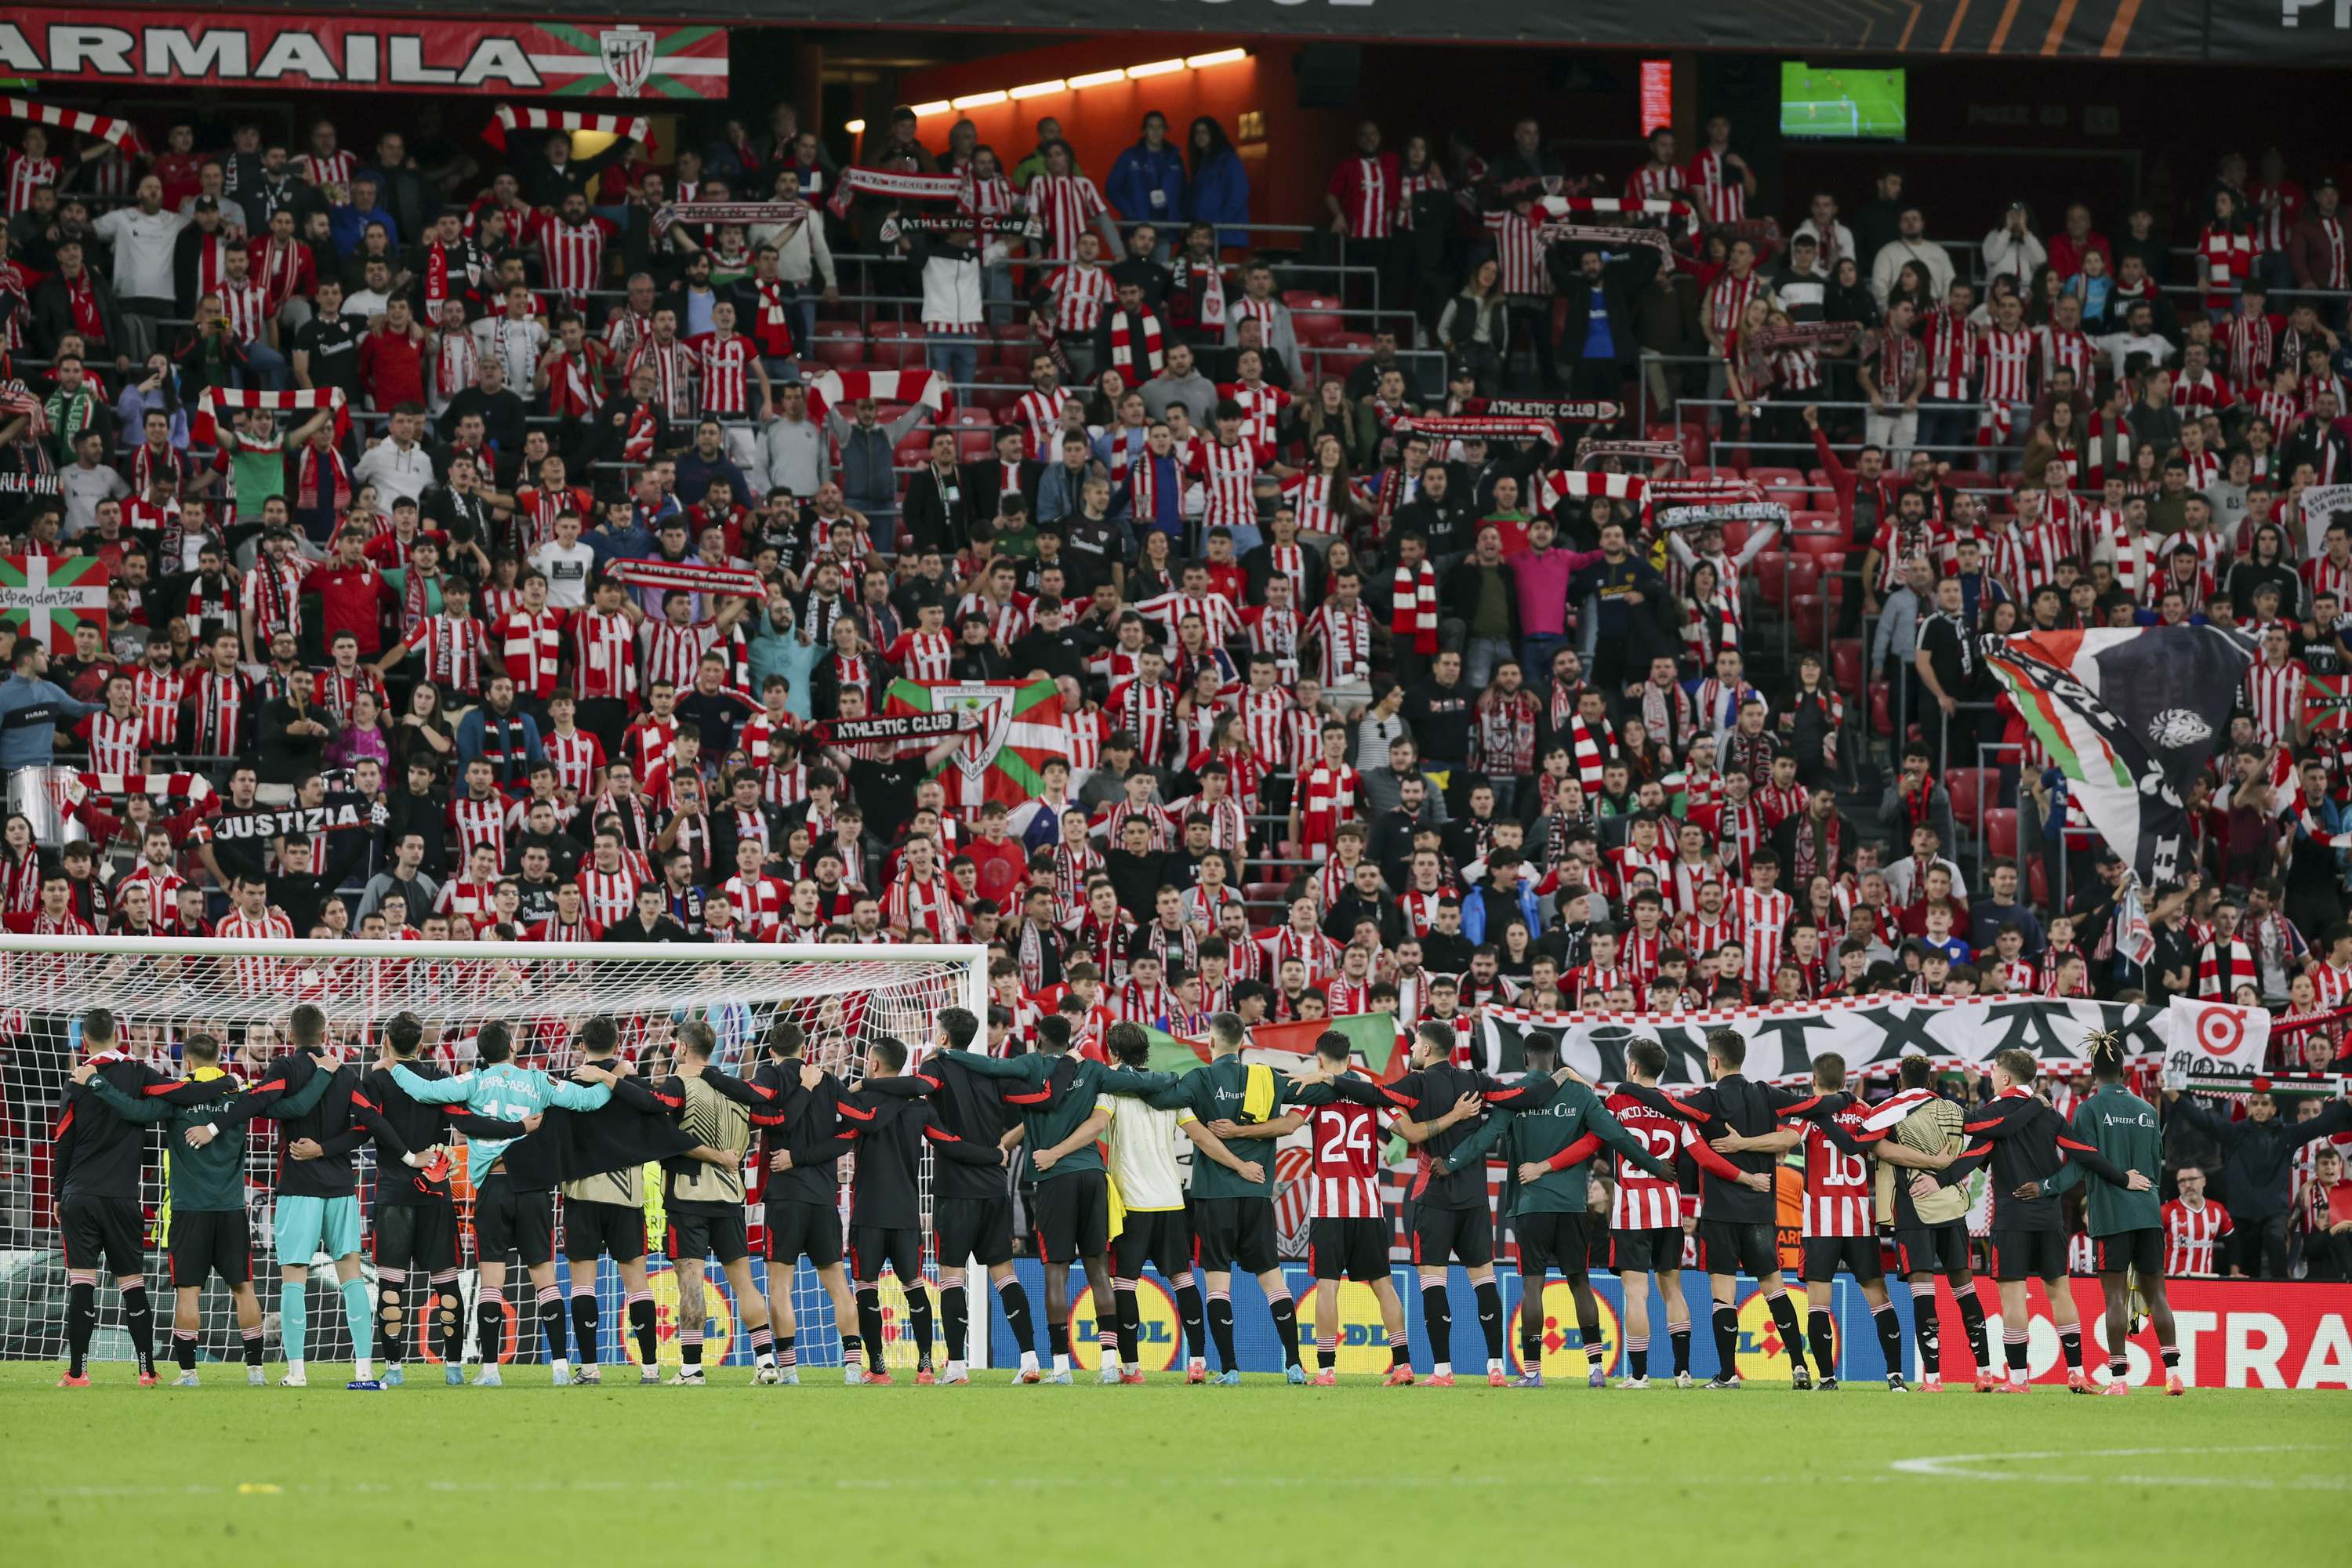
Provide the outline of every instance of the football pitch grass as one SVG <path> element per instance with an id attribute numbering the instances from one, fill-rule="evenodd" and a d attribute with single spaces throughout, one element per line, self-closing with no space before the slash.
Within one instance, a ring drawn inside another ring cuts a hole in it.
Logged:
<path id="1" fill-rule="evenodd" d="M 2029 1395 L 1892 1395 L 1874 1384 L 1810 1395 L 1759 1382 L 1738 1392 L 1588 1390 L 1389 1389 L 1360 1377 L 1330 1390 L 1255 1375 L 1243 1386 L 1009 1387 L 1001 1371 L 967 1388 L 844 1388 L 837 1369 L 805 1369 L 803 1387 L 750 1387 L 748 1368 L 717 1369 L 710 1387 L 550 1387 L 541 1367 L 511 1367 L 503 1390 L 446 1389 L 434 1366 L 404 1390 L 347 1393 L 340 1367 L 314 1364 L 310 1389 L 247 1388 L 239 1366 L 207 1363 L 202 1389 L 137 1388 L 127 1364 L 98 1364 L 89 1390 L 56 1390 L 56 1363 L 0 1363 L 0 1533 L 12 1563 L 62 1564 L 121 1547 L 170 1563 L 614 1562 L 668 1556 L 687 1539 L 699 1557 L 818 1563 L 856 1556 L 917 1565 L 1234 1555 L 1253 1564 L 1460 1562 L 1497 1548 L 1571 1554 L 1579 1561 L 1752 1563 L 1758 1548 L 1832 1563 L 2126 1564 L 2341 1562 L 2352 1502 L 2352 1405 L 2343 1391 L 2217 1391 L 2087 1398 L 2042 1385 Z"/>

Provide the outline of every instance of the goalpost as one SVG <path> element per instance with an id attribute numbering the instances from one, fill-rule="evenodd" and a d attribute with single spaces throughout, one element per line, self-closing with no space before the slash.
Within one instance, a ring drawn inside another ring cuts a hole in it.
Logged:
<path id="1" fill-rule="evenodd" d="M 666 1072 L 676 1026 L 693 1018 L 710 1025 L 719 1041 L 716 1065 L 748 1079 L 779 1019 L 805 1029 L 809 1058 L 850 1084 L 860 1079 L 873 1040 L 895 1036 L 918 1058 L 933 1045 L 940 1011 L 961 1005 L 984 1023 L 989 1001 L 984 947 L 944 944 L 730 944 L 345 942 L 0 936 L 0 1048 L 7 1051 L 0 1131 L 14 1138 L 0 1162 L 15 1179 L 0 1183 L 0 1360 L 61 1356 L 67 1283 L 57 1224 L 50 1142 L 64 1085 L 81 1057 L 80 1016 L 101 1005 L 117 1016 L 121 1047 L 176 1078 L 180 1041 L 200 1029 L 223 1041 L 222 1066 L 249 1082 L 285 1045 L 291 1009 L 309 1002 L 326 1014 L 330 1048 L 364 1071 L 376 1061 L 383 1023 L 405 1010 L 425 1024 L 425 1058 L 456 1073 L 473 1070 L 478 1029 L 496 1019 L 512 1030 L 517 1061 L 562 1076 L 579 1061 L 578 1032 L 591 1016 L 611 1016 L 640 1077 Z M 793 1301 L 802 1363 L 837 1363 L 841 1353 L 830 1300 L 804 1262 L 783 1289 L 766 1282 L 757 1129 L 744 1174 L 754 1279 Z M 276 1259 L 269 1224 L 280 1129 L 258 1118 L 247 1126 L 247 1199 L 270 1357 L 276 1359 Z M 149 1288 L 169 1313 L 167 1140 L 156 1123 L 142 1179 Z M 349 1356 L 331 1268 L 311 1268 L 311 1358 Z M 215 1278 L 203 1293 L 200 1355 L 233 1362 L 240 1352 L 229 1294 Z M 506 1354 L 526 1363 L 541 1358 L 526 1273 L 510 1267 L 504 1292 L 510 1321 Z M 658 1180 L 647 1181 L 649 1240 L 667 1360 L 677 1294 L 664 1255 Z M 706 1352 L 711 1364 L 750 1359 L 740 1308 L 711 1264 L 709 1333 L 727 1328 L 730 1354 Z M 604 1359 L 635 1359 L 610 1258 L 598 1269 Z M 478 1289 L 469 1184 L 461 1138 L 452 1140 L 466 1295 Z M 903 1294 L 886 1272 L 882 1286 L 889 1363 L 914 1365 Z M 98 1358 L 129 1359 L 111 1277 L 101 1279 Z M 971 1277 L 971 1363 L 984 1367 L 992 1293 L 978 1269 Z M 927 1149 L 923 1211 L 927 1279 L 971 1261 L 933 1257 Z M 369 1144 L 356 1155 L 362 1216 L 372 1216 L 376 1156 Z M 414 1362 L 437 1354 L 423 1312 L 415 1312 Z M 839 1208 L 846 1226 L 855 1156 L 837 1166 Z M 570 1293 L 558 1201 L 558 1282 Z"/>

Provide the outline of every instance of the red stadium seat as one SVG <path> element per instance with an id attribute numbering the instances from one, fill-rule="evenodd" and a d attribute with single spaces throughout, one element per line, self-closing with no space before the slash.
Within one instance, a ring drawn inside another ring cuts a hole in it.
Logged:
<path id="1" fill-rule="evenodd" d="M 1983 825 L 1988 853 L 1994 858 L 2014 858 L 2017 851 L 2017 809 L 2012 807 L 1990 807 L 1983 812 Z M 2036 857 L 2035 870 L 2040 869 L 2040 858 Z M 2035 895 L 2038 900 L 2042 894 L 2037 887 Z"/>
<path id="2" fill-rule="evenodd" d="M 1342 331 L 1330 334 L 1318 356 L 1320 363 L 1318 375 L 1345 378 L 1355 367 L 1370 358 L 1372 347 L 1372 335 L 1365 332 Z"/>
<path id="3" fill-rule="evenodd" d="M 920 368 L 924 362 L 924 336 L 920 325 L 892 322 L 876 322 L 872 330 L 874 359 L 887 369 Z"/>
<path id="4" fill-rule="evenodd" d="M 893 449 L 894 466 L 904 468 L 920 466 L 929 460 L 931 432 L 916 430 L 902 437 Z"/>
<path id="5" fill-rule="evenodd" d="M 1806 555 L 1789 558 L 1786 570 L 1787 595 L 1790 602 L 1801 595 L 1819 595 L 1821 573 L 1818 563 Z M 1782 602 L 1776 597 L 1775 603 Z"/>
<path id="6" fill-rule="evenodd" d="M 1871 735 L 1880 737 L 1891 736 L 1893 729 L 1890 707 L 1890 688 L 1887 682 L 1881 680 L 1872 680 L 1869 686 Z"/>
<path id="7" fill-rule="evenodd" d="M 1824 602 L 1819 595 L 1808 594 L 1791 595 L 1791 611 L 1794 636 L 1799 647 L 1818 646 L 1822 641 L 1824 629 Z"/>
<path id="8" fill-rule="evenodd" d="M 1791 541 L 1792 550 L 1818 560 L 1843 552 L 1846 542 L 1841 534 L 1833 532 L 1802 532 L 1795 534 Z"/>
<path id="9" fill-rule="evenodd" d="M 957 455 L 959 462 L 971 463 L 981 461 L 988 458 L 993 447 L 993 431 L 990 428 L 966 426 L 957 430 Z"/>
<path id="10" fill-rule="evenodd" d="M 1842 606 L 1844 595 L 1849 585 L 1848 581 L 1843 574 L 1848 558 L 1843 554 L 1833 552 L 1819 558 L 1824 596 L 1832 607 Z"/>
<path id="11" fill-rule="evenodd" d="M 1832 679 L 1841 692 L 1850 694 L 1861 689 L 1863 684 L 1863 649 L 1860 638 L 1840 637 L 1832 639 Z"/>
<path id="12" fill-rule="evenodd" d="M 939 422 L 946 426 L 961 429 L 975 428 L 992 430 L 1001 422 L 991 410 L 970 406 L 961 406 L 946 412 Z"/>
<path id="13" fill-rule="evenodd" d="M 1294 331 L 1304 340 L 1308 331 L 1324 332 L 1339 331 L 1344 329 L 1343 303 L 1340 300 L 1305 290 L 1286 290 L 1283 296 L 1284 302 L 1291 309 Z"/>
<path id="14" fill-rule="evenodd" d="M 1025 372 L 1001 366 L 985 366 L 976 370 L 975 377 L 979 388 L 971 395 L 970 401 L 980 408 L 1000 412 L 1012 409 L 1029 383 Z"/>
<path id="15" fill-rule="evenodd" d="M 1750 524 L 1745 520 L 1733 519 L 1725 521 L 1722 525 L 1727 553 L 1736 557 L 1746 542 L 1750 531 Z"/>
<path id="16" fill-rule="evenodd" d="M 1947 770 L 1943 781 L 1949 795 L 1956 823 L 1962 827 L 1976 828 L 1979 825 L 1989 785 L 1997 794 L 1998 774 L 1987 778 L 1987 770 L 1974 767 L 1954 767 Z"/>
<path id="17" fill-rule="evenodd" d="M 991 331 L 997 346 L 997 361 L 1002 364 L 1026 372 L 1034 356 L 1035 340 L 1034 328 L 1026 321 L 996 325 Z"/>
<path id="18" fill-rule="evenodd" d="M 867 352 L 866 341 L 862 335 L 836 331 L 820 331 L 809 346 L 819 363 L 828 367 L 847 368 L 855 366 L 865 359 Z"/>
<path id="19" fill-rule="evenodd" d="M 1763 602 L 1776 605 L 1783 604 L 1790 558 L 1781 551 L 1767 550 L 1758 556 L 1752 565 L 1753 576 Z"/>

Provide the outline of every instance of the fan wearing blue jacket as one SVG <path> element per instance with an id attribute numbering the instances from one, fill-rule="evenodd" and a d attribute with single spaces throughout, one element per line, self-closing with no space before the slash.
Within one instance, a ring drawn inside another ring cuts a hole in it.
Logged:
<path id="1" fill-rule="evenodd" d="M 1188 181 L 1181 150 L 1167 141 L 1167 120 L 1159 110 L 1151 110 L 1143 117 L 1140 141 L 1118 155 L 1106 184 L 1105 194 L 1111 204 L 1129 223 L 1150 221 L 1156 226 L 1160 237 L 1153 259 L 1165 260 L 1171 228 L 1184 214 Z"/>

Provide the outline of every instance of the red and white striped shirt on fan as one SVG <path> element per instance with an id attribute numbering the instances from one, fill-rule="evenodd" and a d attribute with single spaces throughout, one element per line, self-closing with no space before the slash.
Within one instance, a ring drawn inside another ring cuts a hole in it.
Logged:
<path id="1" fill-rule="evenodd" d="M 902 633 L 884 653 L 885 658 L 909 679 L 919 680 L 947 680 L 954 656 L 954 639 L 946 632 L 930 634 L 910 631 Z"/>
<path id="2" fill-rule="evenodd" d="M 1783 948 L 1786 931 L 1792 918 L 1793 902 L 1790 894 L 1779 891 L 1765 893 L 1748 888 L 1738 892 L 1734 907 L 1745 946 L 1745 978 L 1760 991 L 1769 987 Z"/>
<path id="3" fill-rule="evenodd" d="M 1280 481 L 1280 491 L 1294 509 L 1299 533 L 1334 536 L 1341 533 L 1347 514 L 1341 508 L 1350 497 L 1344 491 L 1334 497 L 1335 479 L 1328 473 L 1301 472 Z"/>
<path id="4" fill-rule="evenodd" d="M 26 211 L 32 203 L 34 191 L 40 186 L 57 184 L 60 172 L 59 161 L 53 157 L 32 158 L 13 148 L 0 151 L 5 164 L 5 215 L 10 216 Z"/>
<path id="5" fill-rule="evenodd" d="M 107 710 L 89 715 L 79 728 L 88 740 L 91 770 L 100 773 L 137 774 L 144 771 L 140 760 L 141 752 L 146 742 L 147 721 L 145 713 L 135 707 L 129 717 L 118 720 Z"/>
<path id="6" fill-rule="evenodd" d="M 2273 667 L 2265 659 L 2250 668 L 2245 678 L 2245 693 L 2259 745 L 2275 746 L 2288 738 L 2301 714 L 2302 694 L 2309 673 L 2303 661 L 2290 658 L 2284 666 Z"/>
<path id="7" fill-rule="evenodd" d="M 1395 153 L 1385 151 L 1342 159 L 1335 169 L 1327 193 L 1339 201 L 1349 237 L 1360 239 L 1384 238 L 1392 232 L 1399 189 L 1399 164 Z"/>
<path id="8" fill-rule="evenodd" d="M 261 342 L 266 337 L 266 327 L 272 314 L 267 289 L 249 277 L 241 286 L 223 279 L 217 289 L 226 326 L 238 342 L 246 343 Z"/>
<path id="9" fill-rule="evenodd" d="M 1752 270 L 1745 279 L 1726 270 L 1707 289 L 1704 306 L 1709 323 L 1717 335 L 1728 339 L 1738 326 L 1747 303 L 1759 292 L 1760 280 Z"/>
<path id="10" fill-rule="evenodd" d="M 1050 394 L 1034 389 L 1022 395 L 1015 404 L 1016 414 L 1026 437 L 1030 458 L 1050 464 L 1060 460 L 1058 436 L 1062 410 L 1072 396 L 1067 390 L 1057 386 Z"/>
<path id="11" fill-rule="evenodd" d="M 411 652 L 423 650 L 425 678 L 452 691 L 478 695 L 481 691 L 481 666 L 491 653 L 480 622 L 470 616 L 460 618 L 444 614 L 422 617 L 400 645 Z"/>
<path id="12" fill-rule="evenodd" d="M 639 879 L 625 857 L 618 870 L 608 873 L 598 869 L 593 862 L 582 866 L 575 879 L 583 895 L 586 916 L 597 924 L 608 927 L 634 914 Z"/>
<path id="13" fill-rule="evenodd" d="M 2208 1199 L 2194 1208 L 2179 1200 L 2162 1205 L 2161 1215 L 2166 1242 L 2165 1274 L 2167 1278 L 2211 1277 L 2217 1273 L 2215 1248 L 2218 1239 L 2234 1228 L 2231 1216 L 2221 1205 Z"/>
<path id="14" fill-rule="evenodd" d="M 573 643 L 578 697 L 583 700 L 624 700 L 635 697 L 638 686 L 634 629 L 625 616 L 617 612 L 609 615 L 592 608 L 573 615 L 570 628 Z"/>
<path id="15" fill-rule="evenodd" d="M 359 167 L 358 157 L 353 152 L 343 150 L 323 155 L 313 153 L 298 153 L 289 160 L 291 165 L 315 185 L 337 184 L 349 187 Z"/>
<path id="16" fill-rule="evenodd" d="M 2053 324 L 2032 328 L 2039 363 L 2040 384 L 2046 386 L 2055 370 L 2062 367 L 2074 370 L 2078 390 L 2089 387 L 2092 381 L 2092 366 L 2099 353 L 2087 335 L 2078 330 L 2061 329 Z"/>
<path id="17" fill-rule="evenodd" d="M 1864 1237 L 1875 1236 L 1873 1183 L 1868 1157 L 1843 1153 L 1816 1124 L 1808 1123 L 1804 1128 L 1805 1173 L 1804 1237 Z M 1838 1113 L 1832 1120 L 1850 1138 L 1861 1132 L 1866 1111 L 1857 1105 Z"/>
<path id="18" fill-rule="evenodd" d="M 1981 334 L 1979 329 L 1944 306 L 1929 310 L 1920 340 L 1928 372 L 1927 395 L 1966 401 L 1970 399 L 1970 384 L 1980 353 Z"/>
<path id="19" fill-rule="evenodd" d="M 1247 688 L 1235 698 L 1235 705 L 1243 719 L 1244 735 L 1261 764 L 1269 770 L 1286 771 L 1293 765 L 1289 718 L 1294 703 L 1288 692 L 1278 688 L 1263 692 Z"/>
<path id="20" fill-rule="evenodd" d="M 449 826 L 455 830 L 458 842 L 457 856 L 462 859 L 478 842 L 491 845 L 500 865 L 507 864 L 506 843 L 508 799 L 494 791 L 488 798 L 480 800 L 462 795 L 451 801 L 447 812 Z"/>
<path id="21" fill-rule="evenodd" d="M 951 942 L 961 934 L 963 925 L 961 910 L 948 878 L 935 870 L 929 879 L 918 881 L 910 872 L 904 873 L 886 890 L 883 917 L 886 927 L 910 931 L 919 929 L 929 932 L 936 941 Z"/>
<path id="22" fill-rule="evenodd" d="M 748 885 L 740 873 L 728 879 L 723 886 L 733 910 L 739 930 L 746 933 L 747 940 L 755 940 L 781 924 L 790 903 L 790 888 L 776 878 L 754 877 Z"/>
<path id="23" fill-rule="evenodd" d="M 569 734 L 551 731 L 544 735 L 542 744 L 547 759 L 555 769 L 559 785 L 585 796 L 590 791 L 592 776 L 605 765 L 600 741 L 592 733 L 574 728 Z"/>
<path id="24" fill-rule="evenodd" d="M 1682 1197 L 1675 1181 L 1655 1178 L 1620 1153 L 1615 1155 L 1618 1180 L 1610 1225 L 1613 1230 L 1654 1230 L 1679 1227 L 1682 1218 Z M 1609 1096 L 1605 1107 L 1659 1161 L 1672 1165 L 1680 1151 L 1696 1142 L 1696 1134 L 1688 1121 L 1663 1113 L 1641 1100 L 1622 1092 Z"/>
<path id="25" fill-rule="evenodd" d="M 557 686 L 564 611 L 550 608 L 534 615 L 526 610 L 515 610 L 499 620 L 500 655 L 506 671 L 515 681 L 518 694 L 544 701 L 551 696 Z"/>
<path id="26" fill-rule="evenodd" d="M 699 384 L 701 414 L 730 419 L 743 419 L 749 413 L 749 366 L 756 350 L 751 339 L 737 331 L 722 339 L 716 332 L 699 333 L 688 340 L 688 347 L 694 355 Z"/>
<path id="27" fill-rule="evenodd" d="M 1188 473 L 1206 488 L 1202 528 L 1255 526 L 1257 517 L 1255 487 L 1257 478 L 1275 458 L 1271 446 L 1259 446 L 1245 437 L 1229 446 L 1213 439 L 1202 442 L 1196 450 Z"/>
<path id="28" fill-rule="evenodd" d="M 1032 178 L 1024 192 L 1027 209 L 1038 218 L 1045 232 L 1043 238 L 1044 255 L 1048 260 L 1067 261 L 1075 256 L 1077 237 L 1093 226 L 1108 208 L 1094 182 L 1079 174 L 1059 175 L 1041 173 Z"/>
<path id="29" fill-rule="evenodd" d="M 177 742 L 182 703 L 188 691 L 187 677 L 176 670 L 159 671 L 143 665 L 133 673 L 133 694 L 145 721 L 146 744 L 152 749 L 166 749 Z"/>
<path id="30" fill-rule="evenodd" d="M 1545 257 L 1546 247 L 1538 237 L 1538 225 L 1534 217 L 1508 208 L 1486 214 L 1485 225 L 1494 234 L 1502 287 L 1507 295 L 1548 296 L 1554 291 Z"/>
<path id="31" fill-rule="evenodd" d="M 2031 331 L 2022 327 L 2008 331 L 1996 326 L 1982 333 L 1983 397 L 1987 404 L 2019 404 L 2032 401 L 2030 375 L 2035 347 Z"/>
<path id="32" fill-rule="evenodd" d="M 589 291 L 601 286 L 606 247 L 614 228 L 607 220 L 591 216 L 576 225 L 552 215 L 536 225 L 534 231 L 541 255 L 543 274 L 548 288 L 574 308 L 582 304 Z"/>
<path id="33" fill-rule="evenodd" d="M 1699 150 L 1686 168 L 1690 184 L 1700 194 L 1706 205 L 1706 221 L 1711 224 L 1739 223 L 1746 219 L 1744 183 L 1740 175 L 1727 167 L 1727 153 L 1711 148 Z"/>
<path id="34" fill-rule="evenodd" d="M 1088 267 L 1073 264 L 1064 268 L 1057 276 L 1055 290 L 1055 330 L 1060 338 L 1089 336 L 1096 330 L 1102 310 L 1111 302 L 1115 292 L 1108 270 L 1101 266 Z"/>
<path id="35" fill-rule="evenodd" d="M 284 916 L 270 910 L 257 918 L 233 908 L 216 925 L 213 935 L 225 944 L 247 943 L 263 941 L 292 941 L 296 935 L 290 921 Z M 279 961 L 264 958 L 240 958 L 236 963 L 236 983 L 241 993 L 258 995 L 275 989 L 279 982 Z"/>
<path id="36" fill-rule="evenodd" d="M 1628 201 L 1669 200 L 1675 199 L 1679 192 L 1692 182 L 1681 166 L 1643 163 L 1629 176 L 1624 190 L 1624 199 Z"/>
<path id="37" fill-rule="evenodd" d="M 1293 401 L 1286 391 L 1263 384 L 1255 389 L 1240 383 L 1221 384 L 1219 395 L 1234 399 L 1243 409 L 1239 436 L 1244 444 L 1272 447 L 1276 440 L 1276 430 L 1282 413 Z"/>
<path id="38" fill-rule="evenodd" d="M 1336 1102 L 1317 1108 L 1310 1115 L 1307 1128 L 1314 1163 L 1310 1218 L 1381 1218 L 1384 1213 L 1380 1195 L 1381 1150 L 1392 1117 L 1388 1111 L 1349 1102 Z"/>
<path id="39" fill-rule="evenodd" d="M 684 626 L 649 620 L 639 630 L 645 647 L 644 666 L 648 687 L 667 680 L 683 693 L 695 680 L 703 654 L 716 645 L 720 635 L 714 622 L 698 622 Z"/>
<path id="40" fill-rule="evenodd" d="M 1368 675 L 1373 626 L 1369 610 L 1360 600 L 1352 610 L 1342 609 L 1335 599 L 1318 607 L 1302 629 L 1302 637 L 1312 637 L 1319 647 L 1318 678 L 1325 688 L 1357 684 Z"/>

